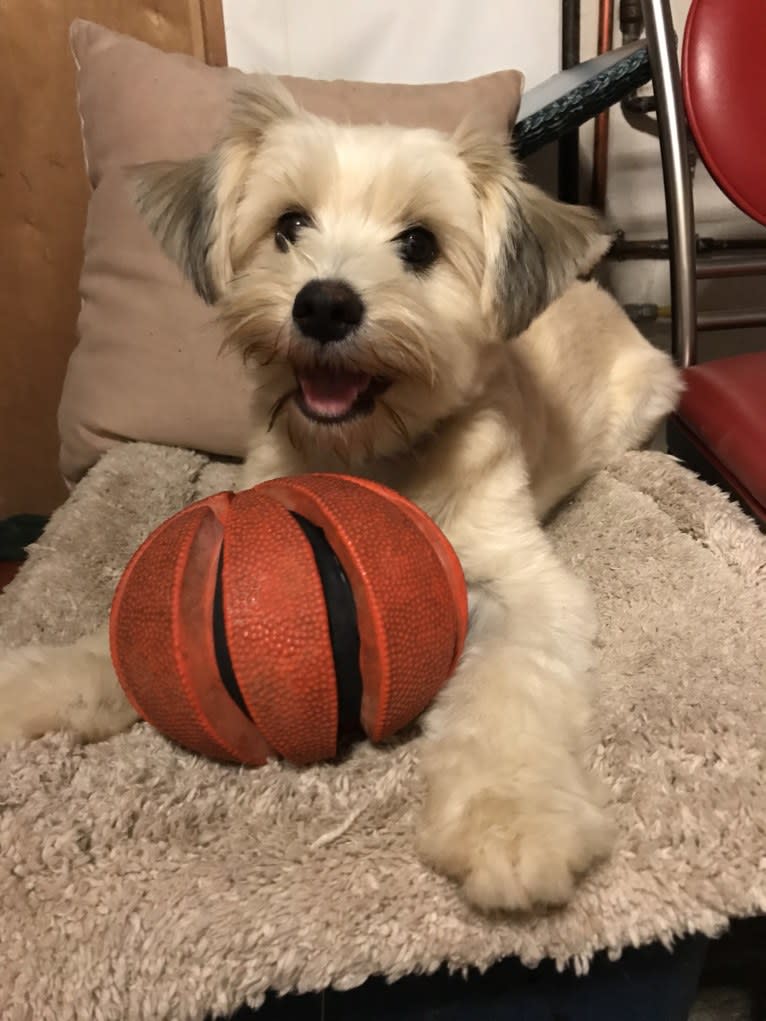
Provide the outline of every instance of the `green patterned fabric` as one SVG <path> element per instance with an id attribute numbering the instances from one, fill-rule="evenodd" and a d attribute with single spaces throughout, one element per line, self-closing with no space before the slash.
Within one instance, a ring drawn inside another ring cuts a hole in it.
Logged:
<path id="1" fill-rule="evenodd" d="M 565 135 L 632 93 L 651 79 L 651 69 L 645 41 L 586 62 L 553 77 L 525 95 L 513 135 L 514 149 L 519 157 L 523 158 Z M 543 98 L 542 104 L 535 99 L 538 94 Z"/>

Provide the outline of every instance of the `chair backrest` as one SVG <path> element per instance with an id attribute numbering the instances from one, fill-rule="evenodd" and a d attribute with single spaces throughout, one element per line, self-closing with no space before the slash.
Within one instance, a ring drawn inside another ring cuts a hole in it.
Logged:
<path id="1" fill-rule="evenodd" d="M 766 0 L 693 0 L 686 23 L 682 55 L 682 80 L 687 119 L 700 155 L 711 175 L 730 200 L 756 221 L 766 225 Z"/>

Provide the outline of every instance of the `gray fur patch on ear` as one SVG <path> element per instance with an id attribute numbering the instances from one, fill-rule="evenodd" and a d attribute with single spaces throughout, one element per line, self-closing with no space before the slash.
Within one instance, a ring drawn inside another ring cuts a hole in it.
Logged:
<path id="1" fill-rule="evenodd" d="M 511 217 L 502 256 L 499 260 L 496 283 L 500 299 L 498 304 L 502 312 L 502 324 L 505 335 L 512 338 L 523 332 L 547 303 L 545 296 L 548 290 L 543 246 L 518 208 Z"/>
<path id="2" fill-rule="evenodd" d="M 500 329 L 506 337 L 513 337 L 524 331 L 535 317 L 579 276 L 589 272 L 610 247 L 611 239 L 592 210 L 559 202 L 525 181 L 507 139 L 486 135 L 470 123 L 464 123 L 453 136 L 458 154 L 466 164 L 479 201 L 487 253 L 486 290 L 484 300 L 489 299 Z"/>
<path id="3" fill-rule="evenodd" d="M 498 288 L 505 293 L 506 327 L 510 336 L 516 336 L 528 327 L 532 320 L 563 292 L 575 279 L 590 272 L 610 247 L 612 239 L 595 212 L 587 207 L 566 204 L 552 198 L 536 187 L 526 182 L 520 182 L 509 196 L 509 214 L 504 257 L 499 268 Z"/>
<path id="4" fill-rule="evenodd" d="M 183 162 L 164 161 L 146 164 L 132 168 L 128 172 L 132 181 L 136 204 L 145 221 L 165 251 L 179 266 L 194 286 L 198 294 L 209 304 L 213 304 L 219 297 L 210 269 L 208 257 L 215 230 L 217 172 L 213 161 L 208 155 Z"/>

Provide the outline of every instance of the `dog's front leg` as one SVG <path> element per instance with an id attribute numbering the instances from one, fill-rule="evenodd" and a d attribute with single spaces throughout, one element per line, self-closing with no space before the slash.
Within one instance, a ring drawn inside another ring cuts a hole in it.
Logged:
<path id="1" fill-rule="evenodd" d="M 557 559 L 532 512 L 532 501 L 522 479 L 510 504 L 501 487 L 511 483 L 512 472 L 498 471 L 488 485 L 476 487 L 447 529 L 465 568 L 471 594 L 471 634 L 460 666 L 427 717 L 422 761 L 428 792 L 418 841 L 422 855 L 434 866 L 460 881 L 469 900 L 484 909 L 527 909 L 536 904 L 559 904 L 571 897 L 576 877 L 609 852 L 613 829 L 604 807 L 604 791 L 587 766 L 589 715 L 589 675 L 595 620 L 587 590 Z"/>

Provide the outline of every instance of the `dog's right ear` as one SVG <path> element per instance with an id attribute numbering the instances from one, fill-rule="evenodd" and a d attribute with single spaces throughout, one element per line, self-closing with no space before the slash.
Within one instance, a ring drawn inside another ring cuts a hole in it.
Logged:
<path id="1" fill-rule="evenodd" d="M 211 305 L 218 299 L 226 274 L 226 258 L 222 251 L 217 251 L 217 260 L 211 259 L 213 248 L 221 249 L 220 218 L 218 212 L 218 184 L 217 157 L 215 153 L 181 162 L 166 161 L 144 164 L 128 171 L 133 184 L 135 202 L 146 223 L 168 256 L 176 262 L 204 300 Z"/>
<path id="2" fill-rule="evenodd" d="M 275 122 L 297 116 L 301 113 L 301 109 L 292 94 L 276 77 L 269 75 L 253 75 L 248 77 L 248 84 L 239 88 L 233 93 L 226 136 L 231 141 L 237 140 L 250 145 L 259 145 L 266 132 Z"/>
<path id="3" fill-rule="evenodd" d="M 288 90 L 272 76 L 258 76 L 233 94 L 229 119 L 223 137 L 210 153 L 182 162 L 164 161 L 139 165 L 128 170 L 138 209 L 164 250 L 180 267 L 203 299 L 210 304 L 216 303 L 231 275 L 230 247 L 233 225 L 251 160 L 269 128 L 277 121 L 298 115 L 299 107 Z"/>

